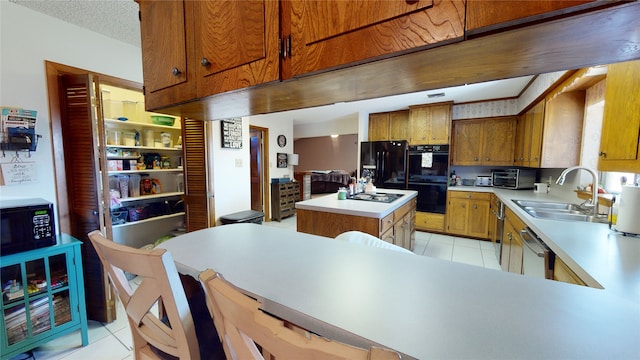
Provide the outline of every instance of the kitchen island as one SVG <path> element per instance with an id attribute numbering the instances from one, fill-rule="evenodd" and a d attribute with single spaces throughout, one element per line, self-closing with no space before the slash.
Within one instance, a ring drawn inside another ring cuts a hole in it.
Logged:
<path id="1" fill-rule="evenodd" d="M 321 236 L 334 237 L 344 232 L 355 230 L 370 234 L 386 241 L 413 251 L 415 235 L 414 223 L 417 192 L 409 190 L 377 189 L 375 196 L 370 197 L 365 194 L 357 194 L 355 198 L 349 198 L 345 200 L 339 200 L 337 194 L 332 194 L 296 203 L 297 223 L 297 231 Z M 385 202 L 382 198 L 386 198 L 385 194 L 389 194 L 388 198 L 393 201 Z M 397 199 L 390 199 L 399 195 Z"/>

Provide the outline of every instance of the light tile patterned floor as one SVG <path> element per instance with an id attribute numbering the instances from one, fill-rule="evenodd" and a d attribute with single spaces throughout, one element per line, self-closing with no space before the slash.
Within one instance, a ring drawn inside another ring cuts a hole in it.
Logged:
<path id="1" fill-rule="evenodd" d="M 82 360 L 86 359 L 99 360 L 114 360 L 133 359 L 131 335 L 123 308 L 118 300 L 118 319 L 112 323 L 106 324 L 94 321 L 89 321 L 89 345 L 85 347 L 80 347 L 80 337 L 79 332 L 72 333 L 50 342 L 34 350 L 33 357 L 29 357 L 25 354 L 14 357 L 12 360 L 26 359 L 49 360 Z M 446 260 L 499 270 L 500 268 L 492 242 L 417 231 L 416 235 L 414 252 L 419 255 L 427 256 Z M 271 226 L 296 230 L 296 218 L 293 216 L 279 221 L 264 222 L 263 226 Z"/>

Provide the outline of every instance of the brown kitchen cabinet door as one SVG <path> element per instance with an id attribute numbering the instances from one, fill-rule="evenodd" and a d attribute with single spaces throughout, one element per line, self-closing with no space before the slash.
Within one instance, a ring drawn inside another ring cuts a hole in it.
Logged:
<path id="1" fill-rule="evenodd" d="M 543 128 L 544 124 L 545 105 L 545 101 L 543 100 L 534 106 L 530 119 L 529 118 L 530 123 L 527 128 L 528 132 L 525 136 L 525 147 L 528 145 L 528 148 L 525 148 L 525 161 L 528 163 L 523 166 L 536 167 L 540 167 L 541 160 Z"/>
<path id="2" fill-rule="evenodd" d="M 469 199 L 451 198 L 451 196 L 448 202 L 446 218 L 447 220 L 447 232 L 453 234 L 466 235 L 468 227 L 469 207 Z"/>
<path id="3" fill-rule="evenodd" d="M 389 140 L 409 140 L 409 110 L 400 110 L 400 111 L 389 112 Z"/>
<path id="4" fill-rule="evenodd" d="M 490 204 L 489 200 L 473 200 L 469 202 L 469 211 L 467 235 L 480 238 L 489 238 L 489 226 Z"/>
<path id="5" fill-rule="evenodd" d="M 516 123 L 515 137 L 514 154 L 513 164 L 517 166 L 525 166 L 525 147 L 531 149 L 524 144 L 526 140 L 525 135 L 527 132 L 527 127 L 530 123 L 529 118 L 531 113 L 527 112 L 519 117 Z"/>
<path id="6" fill-rule="evenodd" d="M 513 164 L 513 156 L 514 150 L 516 117 L 504 117 L 484 120 L 482 131 L 483 140 L 482 138 L 481 163 L 483 165 L 509 166 Z"/>
<path id="7" fill-rule="evenodd" d="M 193 43 L 192 33 L 188 31 L 187 25 L 192 23 L 192 1 L 163 1 L 137 0 L 140 12 L 141 46 L 146 109 L 155 109 L 163 106 L 193 99 L 196 95 L 195 75 L 193 63 L 189 62 Z"/>
<path id="8" fill-rule="evenodd" d="M 598 169 L 602 171 L 616 171 L 640 173 L 640 155 L 639 151 L 640 135 L 640 60 L 635 61 L 619 63 L 609 65 L 606 79 L 605 100 Z"/>
<path id="9" fill-rule="evenodd" d="M 368 134 L 368 141 L 385 141 L 389 140 L 390 119 L 388 111 L 383 113 L 373 113 L 369 115 Z"/>
<path id="10" fill-rule="evenodd" d="M 283 62 L 283 79 L 351 64 L 386 57 L 395 54 L 428 47 L 436 44 L 461 40 L 464 33 L 464 1 L 419 0 L 415 1 L 327 0 L 316 1 L 304 0 L 282 1 L 283 35 L 286 44 L 290 40 L 290 50 Z"/>
<path id="11" fill-rule="evenodd" d="M 414 145 L 429 144 L 449 144 L 449 137 L 451 126 L 451 118 L 452 102 L 434 104 L 410 106 L 409 115 L 409 143 Z"/>
<path id="12" fill-rule="evenodd" d="M 593 0 L 539 0 L 535 1 L 527 0 L 467 0 L 467 5 L 466 30 L 472 34 L 479 33 L 478 29 L 486 28 L 490 30 L 537 20 L 541 17 L 547 17 L 555 14 L 547 14 L 552 12 L 573 7 L 575 8 L 564 12 L 576 11 L 583 8 L 577 5 L 593 2 Z"/>
<path id="13" fill-rule="evenodd" d="M 277 1 L 269 0 L 234 1 L 229 0 L 217 1 L 194 1 L 194 35 L 195 47 L 193 60 L 197 71 L 197 96 L 202 97 L 279 80 L 280 76 L 279 53 L 279 5 Z"/>
<path id="14" fill-rule="evenodd" d="M 453 165 L 480 165 L 480 156 L 482 141 L 482 120 L 474 120 L 472 121 L 462 120 L 453 121 L 452 162 Z"/>

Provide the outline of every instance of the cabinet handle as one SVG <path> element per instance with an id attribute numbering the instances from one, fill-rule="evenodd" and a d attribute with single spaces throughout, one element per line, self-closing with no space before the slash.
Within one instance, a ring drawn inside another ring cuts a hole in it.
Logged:
<path id="1" fill-rule="evenodd" d="M 488 157 L 487 156 L 486 161 L 490 161 L 490 158 Z"/>
<path id="2" fill-rule="evenodd" d="M 474 157 L 474 161 L 478 161 L 478 157 Z"/>
<path id="3" fill-rule="evenodd" d="M 99 215 L 99 212 L 95 210 L 93 210 L 92 213 L 92 215 Z"/>
<path id="4" fill-rule="evenodd" d="M 477 209 L 477 205 L 475 204 L 474 203 L 473 209 Z"/>
<path id="5" fill-rule="evenodd" d="M 606 158 L 606 153 L 604 152 L 600 152 L 599 155 L 600 156 L 604 158 Z"/>
<path id="6" fill-rule="evenodd" d="M 461 206 L 462 208 L 466 208 L 466 205 L 465 204 L 461 204 Z"/>
<path id="7" fill-rule="evenodd" d="M 205 57 L 202 57 L 200 61 L 201 66 L 206 67 L 210 66 L 211 64 L 209 60 Z"/>
<path id="8" fill-rule="evenodd" d="M 172 74 L 175 76 L 179 76 L 183 73 L 176 67 L 175 67 L 173 68 L 172 69 Z"/>

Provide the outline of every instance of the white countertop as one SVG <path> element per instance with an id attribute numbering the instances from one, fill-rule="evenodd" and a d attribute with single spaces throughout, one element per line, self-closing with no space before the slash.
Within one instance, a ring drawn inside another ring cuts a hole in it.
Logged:
<path id="1" fill-rule="evenodd" d="M 534 218 L 518 206 L 511 200 L 532 200 L 566 202 L 552 193 L 540 194 L 535 193 L 531 190 L 509 190 L 497 188 L 466 186 L 449 187 L 450 191 L 469 191 L 494 192 L 502 202 L 518 215 L 545 243 L 563 261 L 589 286 L 597 288 L 603 288 L 605 293 L 617 296 L 636 304 L 640 304 L 640 237 L 632 236 L 625 236 L 615 231 L 609 229 L 607 224 Z M 575 204 L 580 204 L 580 200 L 576 198 Z"/>
<path id="2" fill-rule="evenodd" d="M 375 193 L 381 193 L 402 194 L 403 196 L 390 203 L 347 199 L 348 200 L 338 200 L 337 193 L 322 196 L 307 200 L 296 202 L 295 207 L 299 209 L 351 215 L 364 217 L 379 218 L 384 217 L 408 202 L 417 196 L 417 191 L 407 190 L 385 189 L 378 188 Z"/>
<path id="3" fill-rule="evenodd" d="M 640 359 L 640 309 L 637 304 L 623 299 L 614 292 L 525 276 L 437 259 L 381 249 L 278 228 L 253 224 L 232 224 L 193 232 L 173 238 L 158 246 L 170 250 L 180 272 L 196 276 L 205 268 L 213 268 L 239 287 L 265 301 L 264 309 L 323 335 L 362 346 L 378 343 L 418 359 Z"/>

